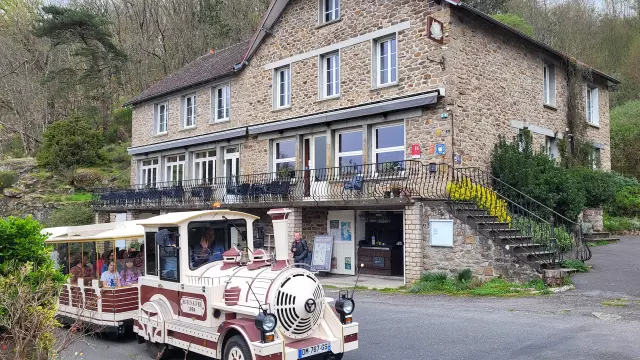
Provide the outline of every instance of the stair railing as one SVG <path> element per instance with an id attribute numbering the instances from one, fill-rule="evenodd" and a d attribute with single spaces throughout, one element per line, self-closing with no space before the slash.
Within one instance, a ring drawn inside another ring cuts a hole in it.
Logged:
<path id="1" fill-rule="evenodd" d="M 590 259 L 591 253 L 583 237 L 581 225 L 559 214 L 530 196 L 507 184 L 503 181 L 478 168 L 457 168 L 452 170 L 451 181 L 447 189 L 449 199 L 459 204 L 462 200 L 473 203 L 479 210 L 467 210 L 465 215 L 477 226 L 478 230 L 502 245 L 507 255 L 517 257 L 528 262 L 538 264 L 541 268 L 552 267 L 562 262 L 565 257 L 586 261 Z"/>

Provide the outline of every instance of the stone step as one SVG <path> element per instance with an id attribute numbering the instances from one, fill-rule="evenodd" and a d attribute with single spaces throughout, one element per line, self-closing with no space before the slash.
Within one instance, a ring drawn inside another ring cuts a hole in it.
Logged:
<path id="1" fill-rule="evenodd" d="M 481 209 L 457 209 L 456 207 L 455 212 L 458 214 L 464 216 L 464 215 L 469 216 L 486 215 L 487 213 L 485 210 Z"/>
<path id="2" fill-rule="evenodd" d="M 486 214 L 479 214 L 475 215 L 467 215 L 467 222 L 473 223 L 488 222 L 497 222 L 498 218 L 495 216 L 490 215 Z"/>
<path id="3" fill-rule="evenodd" d="M 477 221 L 476 224 L 477 224 L 479 228 L 484 229 L 494 230 L 498 229 L 502 230 L 503 229 L 509 229 L 509 223 L 496 221 Z"/>
<path id="4" fill-rule="evenodd" d="M 528 261 L 534 261 L 549 262 L 549 261 L 554 259 L 556 255 L 553 251 L 538 251 L 520 254 L 518 255 L 521 256 L 526 256 L 526 257 Z"/>
<path id="5" fill-rule="evenodd" d="M 545 245 L 537 244 L 522 244 L 518 245 L 506 245 L 508 246 L 512 249 L 514 254 L 520 255 L 524 255 L 534 253 L 538 253 L 538 252 L 542 253 L 548 251 Z"/>
<path id="6" fill-rule="evenodd" d="M 618 242 L 621 240 L 618 238 L 596 238 L 588 239 L 590 238 L 585 238 L 585 241 L 588 242 L 602 242 L 613 243 Z"/>
<path id="7" fill-rule="evenodd" d="M 503 229 L 480 229 L 487 231 L 500 238 L 507 237 L 512 238 L 516 236 L 521 235 L 521 233 L 519 229 L 513 229 L 505 228 Z"/>
<path id="8" fill-rule="evenodd" d="M 594 239 L 611 238 L 611 234 L 608 232 L 592 232 L 594 233 L 590 233 L 584 234 L 585 239 L 590 239 L 588 240 Z"/>
<path id="9" fill-rule="evenodd" d="M 465 210 L 469 209 L 471 210 L 478 209 L 477 205 L 473 202 L 466 202 L 458 201 L 454 201 L 453 204 L 454 209 L 459 210 Z"/>

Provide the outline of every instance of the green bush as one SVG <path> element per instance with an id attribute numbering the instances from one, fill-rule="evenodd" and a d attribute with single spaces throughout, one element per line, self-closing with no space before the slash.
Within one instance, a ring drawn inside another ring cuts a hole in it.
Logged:
<path id="1" fill-rule="evenodd" d="M 18 178 L 18 174 L 14 171 L 0 171 L 0 191 L 6 188 L 10 187 L 16 182 Z"/>
<path id="2" fill-rule="evenodd" d="M 101 154 L 102 140 L 101 133 L 93 129 L 88 119 L 76 116 L 68 119 L 56 122 L 48 127 L 44 133 L 42 145 L 37 154 L 37 159 L 41 165 L 62 173 L 81 167 L 99 166 L 104 160 Z"/>
<path id="3" fill-rule="evenodd" d="M 557 247 L 560 252 L 565 252 L 571 249 L 573 245 L 573 240 L 567 229 L 562 226 L 557 226 L 553 227 L 549 224 L 529 218 L 520 216 L 514 216 L 511 223 L 511 228 L 520 230 L 523 235 L 531 236 L 534 243 L 549 246 L 551 245 L 551 240 L 555 238 Z"/>
<path id="4" fill-rule="evenodd" d="M 458 282 L 465 283 L 467 283 L 471 281 L 473 277 L 473 274 L 471 269 L 468 268 L 461 271 L 457 274 L 457 278 Z"/>
<path id="5" fill-rule="evenodd" d="M 565 259 L 560 265 L 564 268 L 571 268 L 576 270 L 579 272 L 585 272 L 589 271 L 589 269 L 587 265 L 583 262 L 579 260 L 571 259 Z"/>
<path id="6" fill-rule="evenodd" d="M 640 179 L 640 100 L 634 100 L 612 109 L 610 114 L 611 136 L 611 160 L 613 169 L 621 173 Z"/>
<path id="7" fill-rule="evenodd" d="M 611 185 L 614 181 L 614 175 L 600 171 L 595 171 L 591 169 L 582 167 L 578 167 L 567 170 L 570 178 L 584 195 L 585 199 L 585 206 L 591 208 L 597 208 L 612 202 L 616 196 L 616 187 Z"/>
<path id="8" fill-rule="evenodd" d="M 635 218 L 621 217 L 611 216 L 605 213 L 603 219 L 603 225 L 605 230 L 609 232 L 639 231 L 640 231 L 640 218 Z"/>
<path id="9" fill-rule="evenodd" d="M 522 18 L 514 14 L 507 13 L 503 14 L 498 14 L 491 16 L 495 19 L 523 33 L 531 37 L 534 37 L 534 29 L 532 25 L 528 23 Z"/>
<path id="10" fill-rule="evenodd" d="M 78 169 L 74 172 L 73 179 L 73 185 L 81 189 L 89 189 L 94 188 L 100 185 L 103 179 L 101 171 L 98 169 L 86 169 Z"/>
<path id="11" fill-rule="evenodd" d="M 87 204 L 71 204 L 54 210 L 50 215 L 46 222 L 47 227 L 71 226 L 88 225 L 94 223 L 94 215 L 92 210 Z"/>

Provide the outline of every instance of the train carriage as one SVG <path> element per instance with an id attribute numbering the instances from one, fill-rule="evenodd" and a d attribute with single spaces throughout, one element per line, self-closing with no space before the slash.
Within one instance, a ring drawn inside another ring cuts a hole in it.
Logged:
<path id="1" fill-rule="evenodd" d="M 50 229 L 44 229 L 43 233 L 50 235 L 45 244 L 52 247 L 51 255 L 55 263 L 65 275 L 69 275 L 68 282 L 64 285 L 59 297 L 57 315 L 63 322 L 72 324 L 81 321 L 84 326 L 90 327 L 97 331 L 118 334 L 122 334 L 133 328 L 133 320 L 138 317 L 139 301 L 139 288 L 136 280 L 144 275 L 144 228 L 133 222 L 101 224 Z M 109 264 L 113 262 L 113 277 L 119 281 L 111 283 L 103 281 L 103 273 L 109 270 Z"/>
<path id="2" fill-rule="evenodd" d="M 275 209 L 269 212 L 273 220 L 275 244 L 275 257 L 253 246 L 253 224 L 257 217 L 249 214 L 227 210 L 217 210 L 171 213 L 139 221 L 145 232 L 145 275 L 139 279 L 140 299 L 140 311 L 133 324 L 140 343 L 145 342 L 150 356 L 154 359 L 167 353 L 171 348 L 183 349 L 217 359 L 248 360 L 316 358 L 325 359 L 340 359 L 345 352 L 358 348 L 358 323 L 353 321 L 352 314 L 354 307 L 353 299 L 342 293 L 336 301 L 325 296 L 323 288 L 314 274 L 300 265 L 289 263 L 288 235 L 288 209 Z"/>

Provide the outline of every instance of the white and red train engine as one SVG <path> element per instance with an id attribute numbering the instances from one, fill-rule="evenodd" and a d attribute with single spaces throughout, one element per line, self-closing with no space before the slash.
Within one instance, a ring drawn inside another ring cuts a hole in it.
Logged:
<path id="1" fill-rule="evenodd" d="M 341 359 L 344 353 L 358 348 L 358 324 L 352 320 L 354 301 L 347 296 L 342 296 L 336 301 L 325 296 L 322 285 L 312 272 L 289 262 L 287 233 L 288 209 L 275 209 L 270 212 L 273 222 L 275 245 L 275 257 L 253 247 L 253 222 L 259 218 L 249 214 L 227 210 L 196 211 L 166 214 L 137 222 L 145 228 L 146 273 L 140 280 L 140 313 L 133 326 L 141 342 L 146 342 L 149 354 L 154 358 L 161 357 L 172 349 L 182 349 L 217 359 L 232 360 L 263 360 L 312 358 L 325 359 Z"/>

